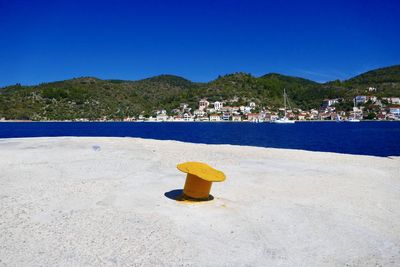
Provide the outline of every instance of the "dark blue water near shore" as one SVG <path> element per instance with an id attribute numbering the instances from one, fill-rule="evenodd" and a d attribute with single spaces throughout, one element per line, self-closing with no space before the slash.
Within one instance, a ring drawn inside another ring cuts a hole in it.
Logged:
<path id="1" fill-rule="evenodd" d="M 179 123 L 121 123 L 115 122 L 99 123 L 93 122 L 87 123 L 35 122 L 33 123 L 0 123 L 0 138 L 25 137 L 72 136 L 93 136 L 136 137 L 166 140 L 174 140 L 197 143 L 246 145 L 264 147 L 299 149 L 330 152 L 382 156 L 400 156 L 400 122 L 372 122 L 350 123 L 322 122 L 313 122 L 289 124 L 284 125 L 265 123 Z"/>

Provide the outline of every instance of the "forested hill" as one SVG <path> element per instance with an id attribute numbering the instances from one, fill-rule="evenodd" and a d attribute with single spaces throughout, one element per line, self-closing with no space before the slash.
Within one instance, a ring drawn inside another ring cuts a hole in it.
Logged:
<path id="1" fill-rule="evenodd" d="M 370 71 L 367 72 L 354 77 L 348 80 L 349 83 L 354 84 L 369 84 L 394 83 L 392 82 L 399 83 L 400 81 L 400 65 L 390 67 L 382 68 Z"/>
<path id="2" fill-rule="evenodd" d="M 186 103 L 194 109 L 201 98 L 206 98 L 210 101 L 223 100 L 229 105 L 242 105 L 252 101 L 256 102 L 259 106 L 274 109 L 282 106 L 282 92 L 285 87 L 293 105 L 306 110 L 319 107 L 323 99 L 341 97 L 349 101 L 357 94 L 373 94 L 379 97 L 389 96 L 400 96 L 400 65 L 370 71 L 344 81 L 333 81 L 321 84 L 310 80 L 273 73 L 258 77 L 245 73 L 235 73 L 223 76 L 207 83 L 198 83 L 173 75 L 162 75 L 138 81 L 110 80 L 103 80 L 92 77 L 85 77 L 30 86 L 17 85 L 0 88 L 0 118 L 41 120 L 52 119 L 74 119 L 79 118 L 96 119 L 104 117 L 111 119 L 119 119 L 129 116 L 136 116 L 140 114 L 152 115 L 155 110 L 165 109 L 169 112 L 181 103 Z M 377 92 L 366 92 L 367 87 L 377 87 Z"/>

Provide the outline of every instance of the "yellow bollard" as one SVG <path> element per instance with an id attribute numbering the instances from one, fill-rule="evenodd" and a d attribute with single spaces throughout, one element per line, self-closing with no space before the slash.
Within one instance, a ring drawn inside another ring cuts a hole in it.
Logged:
<path id="1" fill-rule="evenodd" d="M 186 199 L 199 201 L 204 200 L 208 200 L 210 197 L 210 193 L 212 182 L 220 182 L 225 181 L 226 177 L 224 173 L 215 169 L 204 163 L 196 162 L 185 162 L 187 163 L 178 164 L 177 167 L 181 172 L 187 173 L 187 176 L 183 192 Z"/>
<path id="2" fill-rule="evenodd" d="M 208 199 L 212 183 L 213 182 L 206 181 L 196 176 L 191 174 L 187 174 L 187 176 L 184 188 L 183 193 L 191 198 L 196 199 Z"/>

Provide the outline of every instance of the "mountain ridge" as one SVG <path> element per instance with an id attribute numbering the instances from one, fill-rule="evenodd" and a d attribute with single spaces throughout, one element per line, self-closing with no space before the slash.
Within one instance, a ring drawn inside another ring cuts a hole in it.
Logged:
<path id="1" fill-rule="evenodd" d="M 321 83 L 299 77 L 295 77 L 276 73 L 270 73 L 257 77 L 248 73 L 238 72 L 220 76 L 214 80 L 204 83 L 194 82 L 180 76 L 168 74 L 159 75 L 139 80 L 100 79 L 95 77 L 82 77 L 30 86 L 16 85 L 0 88 L 0 118 L 41 120 L 52 119 L 71 119 L 82 118 L 95 119 L 105 117 L 113 119 L 120 119 L 130 116 L 136 116 L 140 114 L 151 115 L 157 110 L 164 109 L 170 112 L 176 108 L 182 103 L 186 103 L 194 110 L 201 98 L 206 98 L 210 101 L 224 101 L 229 105 L 245 105 L 250 101 L 254 102 L 261 108 L 279 108 L 282 104 L 282 92 L 285 87 L 294 106 L 303 109 L 318 108 L 324 98 L 342 98 L 351 103 L 351 98 L 358 94 L 371 94 L 365 90 L 369 87 L 377 87 L 376 97 L 395 96 L 400 96 L 400 64 L 369 71 L 343 81 L 339 80 Z"/>
<path id="2" fill-rule="evenodd" d="M 168 79 L 179 79 L 184 80 L 190 82 L 194 84 L 201 84 L 210 83 L 222 77 L 233 76 L 239 74 L 245 74 L 257 79 L 276 77 L 285 79 L 289 78 L 301 80 L 317 84 L 328 84 L 337 81 L 343 82 L 350 81 L 356 81 L 361 78 L 370 76 L 383 71 L 388 72 L 392 75 L 396 75 L 399 79 L 395 79 L 395 82 L 400 82 L 400 64 L 399 64 L 378 68 L 361 73 L 347 79 L 343 80 L 338 79 L 324 82 L 318 82 L 307 78 L 291 75 L 274 72 L 270 72 L 257 77 L 249 73 L 242 72 L 238 72 L 230 73 L 223 75 L 219 75 L 219 77 L 213 80 L 206 82 L 196 82 L 179 75 L 165 73 L 140 79 L 134 80 L 112 79 L 103 79 L 93 76 L 85 76 L 73 77 L 68 79 L 55 81 L 45 82 L 33 85 L 25 85 L 26 87 L 37 86 L 44 84 L 61 82 L 77 80 L 94 80 L 114 82 L 121 83 L 132 83 L 151 80 L 167 78 Z M 15 86 L 13 85 L 7 85 L 5 86 L 1 86 L 0 89 Z M 384 80 L 389 82 L 394 80 Z"/>

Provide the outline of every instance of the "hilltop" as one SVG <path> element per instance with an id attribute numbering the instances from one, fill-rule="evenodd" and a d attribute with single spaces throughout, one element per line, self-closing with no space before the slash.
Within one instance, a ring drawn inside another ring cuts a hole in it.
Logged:
<path id="1" fill-rule="evenodd" d="M 392 83 L 396 83 L 400 82 L 400 65 L 396 65 L 396 66 L 381 68 L 364 73 L 356 76 L 348 80 L 348 82 L 355 84 L 371 84 Z"/>
<path id="2" fill-rule="evenodd" d="M 320 83 L 302 78 L 273 73 L 255 77 L 250 74 L 240 72 L 221 76 L 214 80 L 206 83 L 199 83 L 174 75 L 161 75 L 137 81 L 113 80 L 103 80 L 93 77 L 84 77 L 29 86 L 17 85 L 0 88 L 0 118 L 41 120 L 52 119 L 75 119 L 79 118 L 96 119 L 105 117 L 109 119 L 120 119 L 141 114 L 149 116 L 157 110 L 164 109 L 169 113 L 181 103 L 187 103 L 193 110 L 197 107 L 199 99 L 206 98 L 210 101 L 225 101 L 227 105 L 244 105 L 251 101 L 255 102 L 259 108 L 267 107 L 275 110 L 282 105 L 282 92 L 285 87 L 293 106 L 306 110 L 319 107 L 324 98 L 342 98 L 349 102 L 356 94 L 365 94 L 368 87 L 378 88 L 374 95 L 378 97 L 400 96 L 400 65 L 388 67 L 369 71 L 344 81 L 333 81 L 325 83 Z"/>

